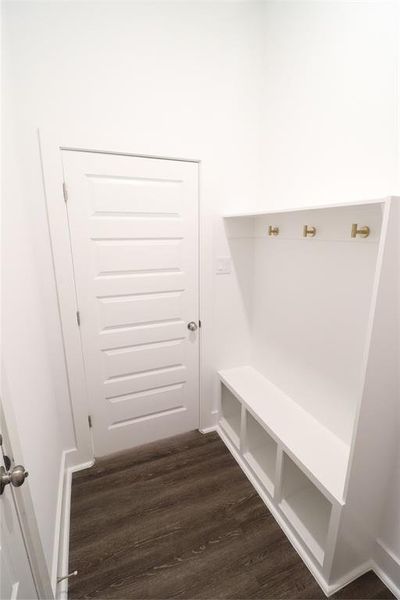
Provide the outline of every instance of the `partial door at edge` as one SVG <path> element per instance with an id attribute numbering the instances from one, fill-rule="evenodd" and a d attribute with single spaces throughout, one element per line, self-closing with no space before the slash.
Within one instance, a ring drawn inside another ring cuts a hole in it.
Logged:
<path id="1" fill-rule="evenodd" d="M 21 528 L 14 498 L 14 493 L 19 493 L 19 489 L 13 490 L 12 484 L 7 484 L 0 496 L 0 521 L 1 525 L 0 542 L 0 596 L 1 600 L 35 600 L 38 598 L 28 557 L 22 534 Z M 7 472 L 11 466 L 6 464 L 3 457 L 3 453 L 0 449 L 0 464 Z M 3 440 L 3 448 L 8 456 L 12 456 L 10 449 L 5 446 L 5 442 Z"/>
<path id="2" fill-rule="evenodd" d="M 187 328 L 190 322 L 198 323 L 198 164 L 190 162 L 64 150 L 62 154 L 65 181 L 68 197 L 67 206 L 83 356 L 87 382 L 95 456 L 100 456 L 148 442 L 196 429 L 199 422 L 199 331 Z"/>

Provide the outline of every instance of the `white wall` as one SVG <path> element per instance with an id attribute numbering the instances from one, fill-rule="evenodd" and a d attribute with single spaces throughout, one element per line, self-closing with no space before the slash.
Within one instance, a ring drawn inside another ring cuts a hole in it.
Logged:
<path id="1" fill-rule="evenodd" d="M 31 484 L 49 564 L 54 532 L 54 504 L 61 451 L 70 446 L 72 438 L 60 333 L 35 130 L 37 126 L 89 140 L 100 129 L 109 140 L 109 148 L 140 153 L 201 159 L 201 191 L 204 259 L 202 306 L 203 366 L 207 376 L 203 390 L 205 400 L 203 426 L 212 425 L 217 393 L 215 368 L 245 362 L 249 354 L 246 297 L 242 295 L 235 274 L 215 277 L 215 256 L 230 253 L 219 212 L 237 207 L 307 205 L 380 197 L 393 192 L 396 170 L 394 2 L 300 2 L 166 2 L 9 1 L 4 4 L 7 90 L 6 97 L 8 198 L 5 215 L 9 257 L 4 274 L 8 300 L 5 307 L 6 337 L 13 396 L 32 473 Z M 45 466 L 49 472 L 45 499 L 36 473 Z M 32 443 L 36 426 L 40 434 L 41 445 Z"/>
<path id="2" fill-rule="evenodd" d="M 396 0 L 356 1 L 310 1 L 267 2 L 266 7 L 264 49 L 263 132 L 264 197 L 274 206 L 295 206 L 342 202 L 383 197 L 394 193 L 397 174 L 396 153 L 397 138 L 396 57 Z"/>
<path id="3" fill-rule="evenodd" d="M 6 379 L 2 393 L 6 405 L 11 405 L 20 430 L 22 456 L 15 455 L 16 462 L 22 462 L 30 473 L 28 482 L 33 496 L 49 572 L 53 567 L 53 552 L 60 472 L 63 451 L 74 447 L 74 440 L 60 333 L 58 310 L 45 209 L 41 191 L 40 164 L 36 153 L 32 153 L 28 163 L 23 163 L 21 151 L 30 141 L 12 113 L 10 96 L 6 94 L 3 106 L 5 117 L 3 124 L 3 165 L 5 190 L 2 217 L 3 252 L 2 257 L 2 356 Z M 6 57 L 4 77 L 6 86 L 10 81 L 10 65 Z"/>
<path id="4" fill-rule="evenodd" d="M 146 154 L 201 159 L 201 195 L 207 267 L 204 274 L 206 284 L 202 305 L 203 337 L 207 341 L 202 358 L 210 375 L 203 390 L 206 401 L 203 426 L 212 425 L 216 394 L 215 364 L 221 356 L 230 361 L 244 362 L 246 353 L 246 321 L 234 277 L 221 276 L 214 284 L 213 244 L 215 216 L 236 197 L 254 195 L 260 187 L 259 156 L 260 104 L 259 81 L 261 50 L 260 8 L 257 4 L 223 3 L 52 2 L 6 2 L 4 19 L 7 75 L 6 120 L 14 128 L 7 137 L 7 171 L 9 186 L 5 215 L 8 254 L 5 274 L 6 304 L 4 313 L 6 328 L 5 337 L 14 402 L 31 474 L 31 485 L 48 562 L 50 568 L 55 522 L 55 506 L 61 450 L 70 446 L 70 424 L 67 420 L 66 398 L 67 394 L 50 251 L 35 129 L 39 126 L 51 131 L 68 132 L 68 138 L 92 140 L 100 129 L 109 140 L 109 148 Z M 234 327 L 225 305 L 226 296 L 236 307 Z M 218 251 L 226 254 L 223 238 Z M 59 432 L 64 426 L 67 434 L 63 439 Z M 46 471 L 46 483 L 38 474 Z"/>

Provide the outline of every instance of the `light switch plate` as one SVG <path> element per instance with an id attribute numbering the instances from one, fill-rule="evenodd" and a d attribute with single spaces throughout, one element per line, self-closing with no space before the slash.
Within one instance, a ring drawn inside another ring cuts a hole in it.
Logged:
<path id="1" fill-rule="evenodd" d="M 231 258 L 229 257 L 218 257 L 216 263 L 216 274 L 230 274 L 231 272 Z"/>

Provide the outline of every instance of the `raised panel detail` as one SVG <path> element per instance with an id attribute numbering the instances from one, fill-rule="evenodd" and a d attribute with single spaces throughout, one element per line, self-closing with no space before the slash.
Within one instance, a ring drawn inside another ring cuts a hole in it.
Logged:
<path id="1" fill-rule="evenodd" d="M 99 300 L 100 318 L 102 329 L 151 322 L 155 321 L 160 322 L 166 320 L 176 320 L 180 318 L 182 311 L 183 295 L 179 292 L 172 292 L 155 295 L 143 295 L 131 297 L 126 297 L 110 298 Z"/>
<path id="2" fill-rule="evenodd" d="M 186 381 L 187 377 L 187 367 L 182 365 L 159 369 L 155 368 L 143 373 L 121 377 L 117 379 L 108 380 L 104 382 L 105 397 L 109 399 L 127 395 L 133 393 L 150 389 L 156 387 L 162 387 Z"/>
<path id="3" fill-rule="evenodd" d="M 164 368 L 183 364 L 184 357 L 183 346 L 180 341 L 160 342 L 146 346 L 142 346 L 104 351 L 105 373 L 107 378 L 110 378 L 132 373 L 132 374 L 149 370 L 156 368 Z"/>
<path id="4" fill-rule="evenodd" d="M 145 419 L 158 415 L 158 414 L 184 407 L 184 383 L 180 383 L 158 388 L 154 388 L 126 396 L 110 402 L 110 418 L 111 426 L 120 425 L 132 420 Z"/>
<path id="5" fill-rule="evenodd" d="M 175 181 L 128 177 L 94 176 L 89 175 L 88 179 L 91 189 L 92 209 L 94 214 L 111 213 L 143 214 L 148 215 L 178 216 L 181 209 L 182 202 L 181 181 Z"/>
<path id="6" fill-rule="evenodd" d="M 99 337 L 99 346 L 101 350 L 106 350 L 119 347 L 125 347 L 179 339 L 185 339 L 187 330 L 186 325 L 183 321 L 178 320 L 170 322 L 152 323 L 148 324 L 103 331 Z"/>
<path id="7" fill-rule="evenodd" d="M 170 241 L 158 240 L 156 241 L 120 241 L 98 242 L 96 249 L 96 256 L 97 274 L 110 273 L 138 272 L 160 270 L 176 271 L 182 267 L 181 252 L 181 246 L 178 240 Z"/>
<path id="8" fill-rule="evenodd" d="M 113 296 L 134 295 L 185 290 L 187 285 L 187 278 L 185 273 L 181 271 L 179 272 L 170 272 L 135 274 L 125 275 L 117 274 L 103 275 L 95 278 L 94 283 L 94 289 L 96 296 L 100 298 Z"/>
<path id="9" fill-rule="evenodd" d="M 127 216 L 123 217 L 100 217 L 93 217 L 90 221 L 90 232 L 91 238 L 95 240 L 112 239 L 179 239 L 184 237 L 184 224 L 182 219 L 178 218 L 157 218 L 131 217 Z"/>

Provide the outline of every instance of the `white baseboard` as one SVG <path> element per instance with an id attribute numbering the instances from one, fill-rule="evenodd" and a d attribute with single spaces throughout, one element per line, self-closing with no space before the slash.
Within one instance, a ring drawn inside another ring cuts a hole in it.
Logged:
<path id="1" fill-rule="evenodd" d="M 95 459 L 83 463 L 70 466 L 68 470 L 72 473 L 87 469 L 95 465 Z"/>
<path id="2" fill-rule="evenodd" d="M 207 434 L 213 432 L 217 430 L 217 426 L 213 426 L 211 427 L 210 427 L 199 429 L 200 433 L 205 434 Z"/>
<path id="3" fill-rule="evenodd" d="M 57 584 L 57 578 L 68 574 L 69 560 L 69 544 L 70 522 L 71 497 L 72 477 L 73 473 L 93 466 L 94 460 L 84 463 L 75 465 L 71 464 L 75 451 L 65 451 L 61 464 L 63 471 L 60 470 L 60 477 L 61 483 L 59 487 L 59 497 L 57 509 L 57 530 L 55 538 L 55 550 L 53 559 L 52 580 L 55 598 L 58 600 L 68 600 L 68 578 Z"/>
<path id="4" fill-rule="evenodd" d="M 206 434 L 211 432 L 216 431 L 217 427 L 218 415 L 218 410 L 214 410 L 212 411 L 211 412 L 211 418 L 208 417 L 206 420 L 205 426 L 200 426 L 198 430 L 203 434 Z"/>
<path id="5" fill-rule="evenodd" d="M 71 494 L 72 478 L 72 472 L 71 468 L 67 468 L 65 473 L 63 507 L 61 527 L 60 542 L 58 569 L 58 578 L 68 574 L 69 560 L 69 543 L 70 521 Z M 55 599 L 61 599 L 68 600 L 68 580 L 66 579 L 57 584 Z"/>
<path id="6" fill-rule="evenodd" d="M 56 515 L 55 524 L 55 529 L 53 547 L 53 555 L 51 573 L 51 583 L 54 595 L 56 592 L 60 546 L 61 534 L 62 530 L 63 508 L 63 504 L 65 493 L 65 474 L 67 467 L 70 454 L 74 452 L 74 450 L 64 450 L 61 456 L 59 474 L 59 479 L 57 497 Z"/>
<path id="7" fill-rule="evenodd" d="M 375 555 L 373 563 L 373 569 L 376 574 L 394 595 L 399 599 L 400 597 L 400 558 L 395 555 L 393 551 L 388 548 L 383 541 L 378 539 L 375 550 Z"/>
<path id="8" fill-rule="evenodd" d="M 373 569 L 373 562 L 369 560 L 364 563 L 360 565 L 339 579 L 334 583 L 327 586 L 327 592 L 324 590 L 327 596 L 331 596 L 333 594 L 337 592 L 357 579 Z"/>

